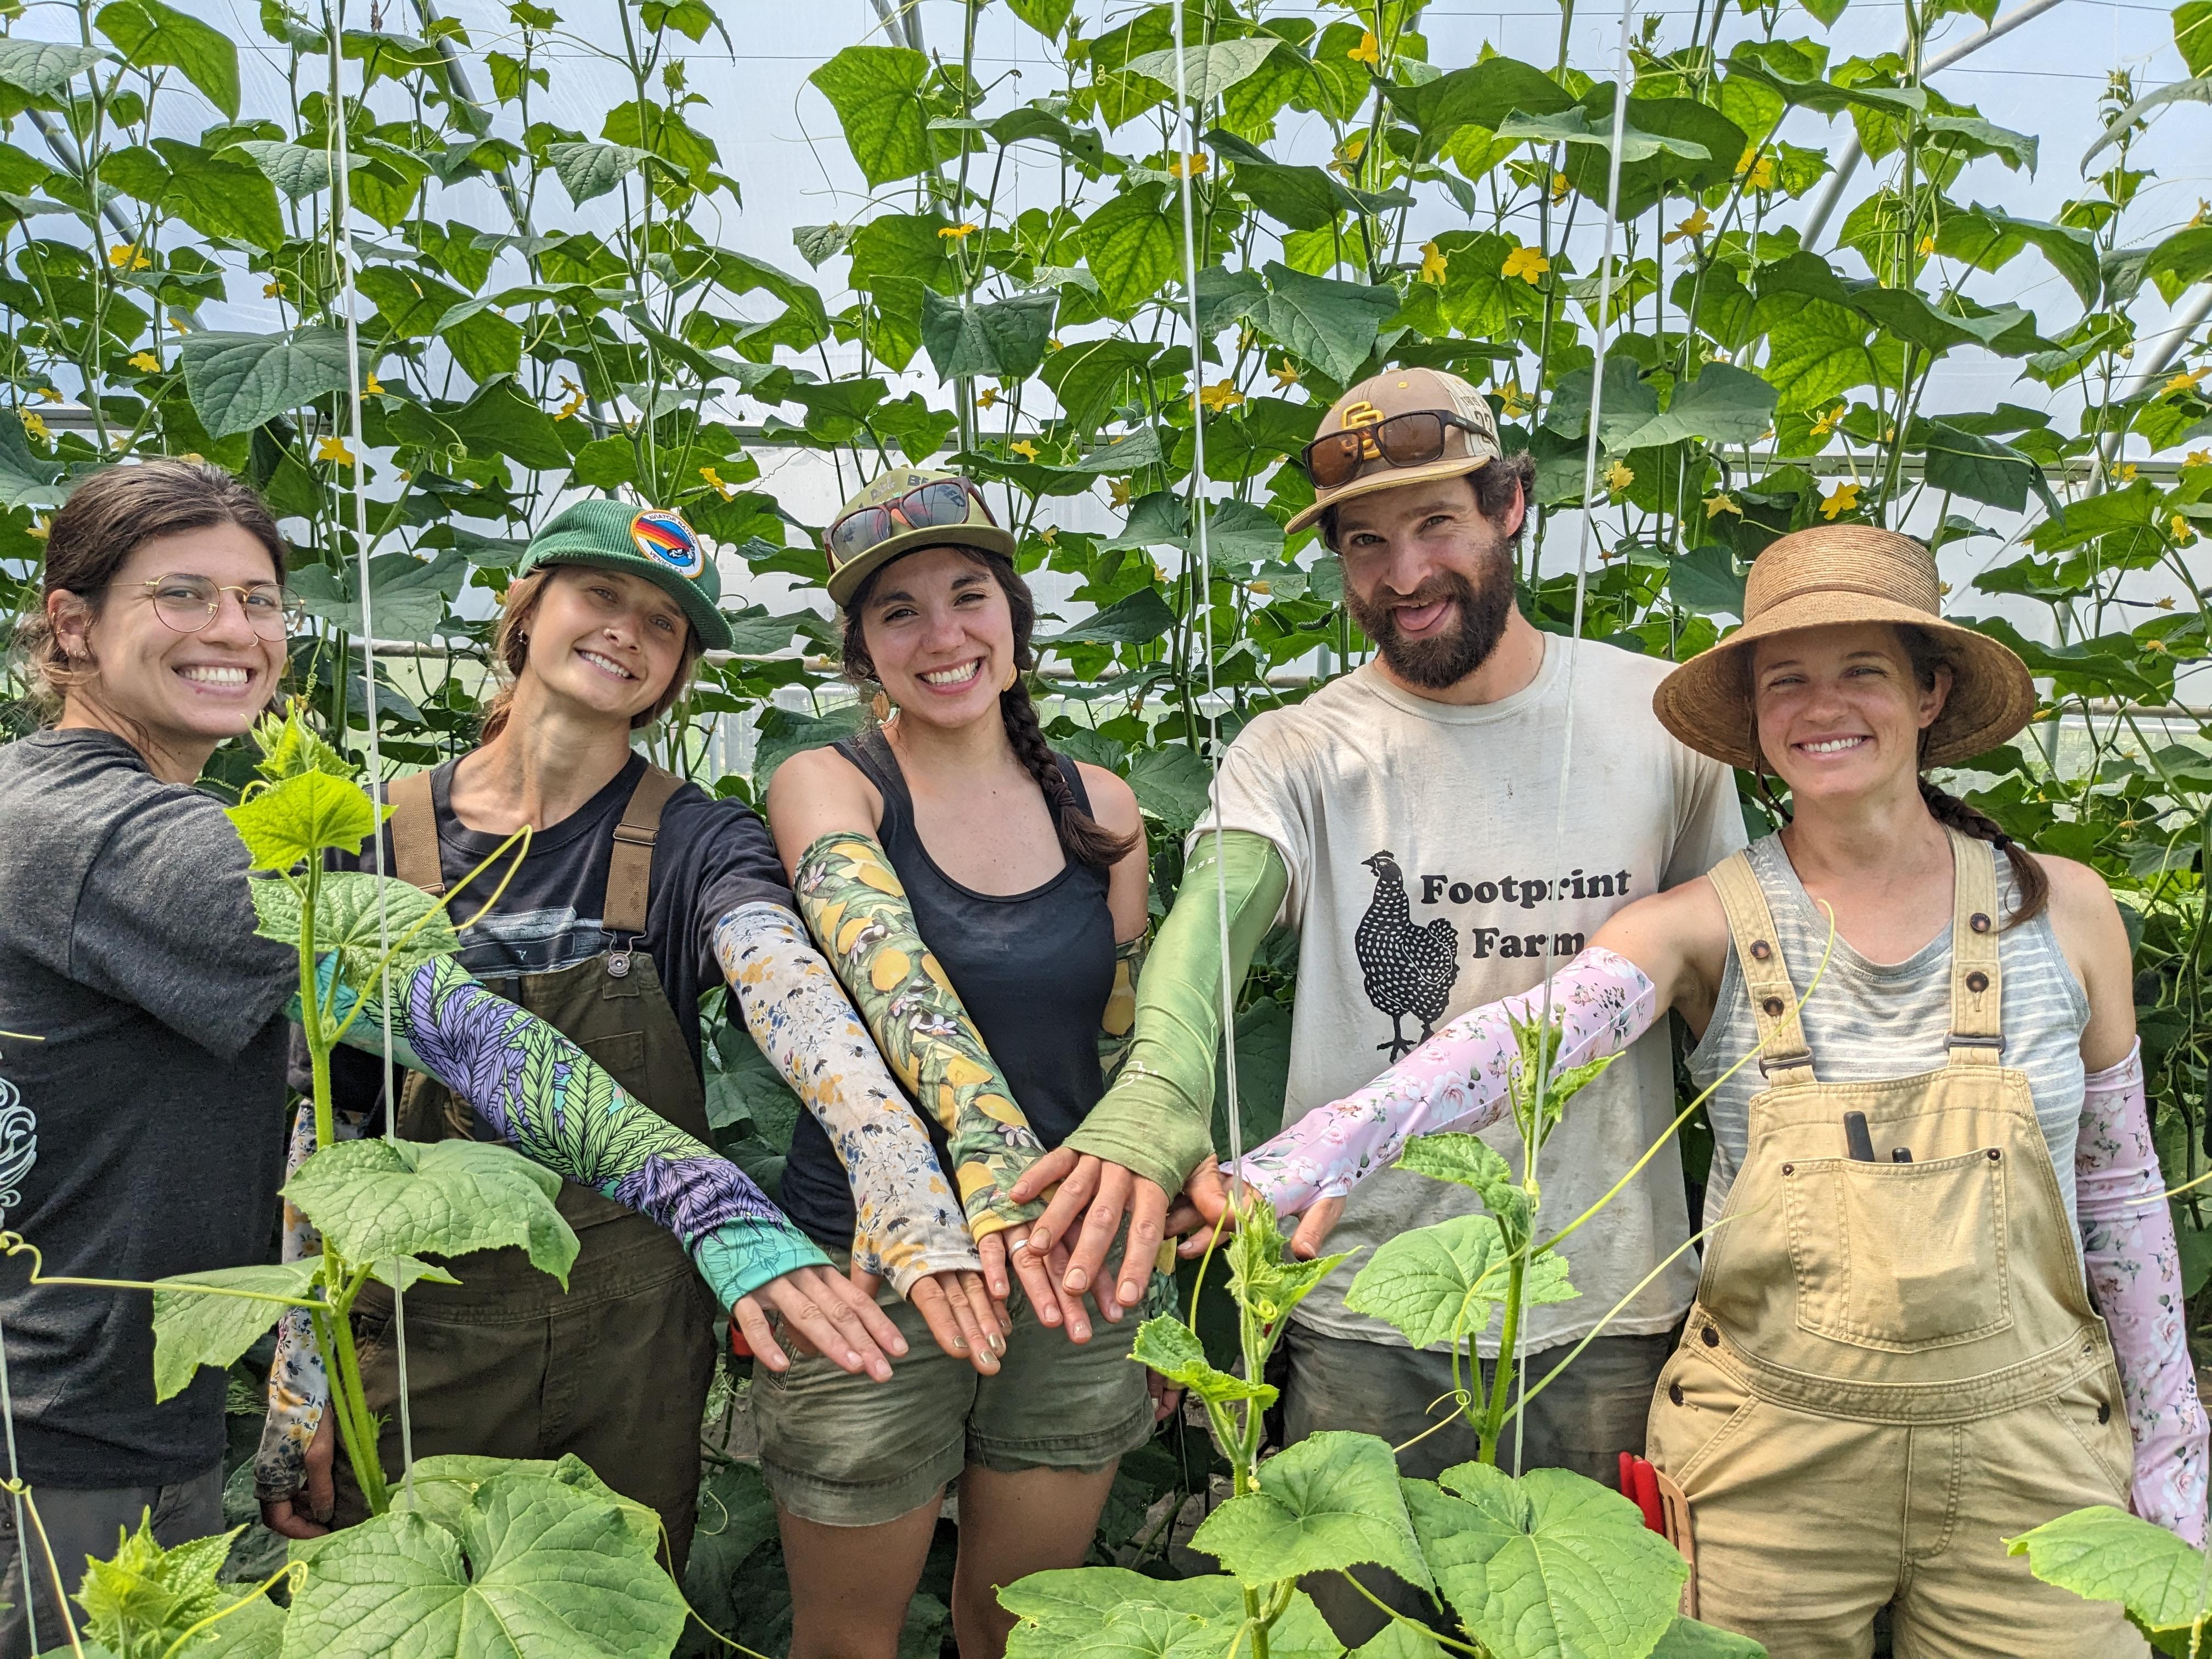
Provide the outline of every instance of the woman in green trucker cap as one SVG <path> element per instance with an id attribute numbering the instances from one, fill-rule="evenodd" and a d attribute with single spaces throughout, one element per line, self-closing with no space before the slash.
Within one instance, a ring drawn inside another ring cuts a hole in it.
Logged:
<path id="1" fill-rule="evenodd" d="M 1096 1103 L 1126 1036 L 1147 918 L 1146 845 L 1134 797 L 1120 778 L 1050 749 L 1022 676 L 1033 666 L 1034 600 L 1012 563 L 1016 545 L 965 478 L 898 468 L 849 501 L 828 531 L 829 591 L 843 611 L 845 672 L 895 714 L 855 738 L 786 761 L 769 789 L 769 818 L 805 919 L 922 1117 L 979 1243 L 1007 1344 L 994 1373 L 918 1354 L 884 1389 L 851 1389 L 837 1370 L 810 1358 L 754 1383 L 754 1412 L 794 1593 L 793 1659 L 891 1656 L 929 1548 L 944 1491 L 957 1481 L 961 1538 L 951 1602 L 962 1653 L 979 1659 L 1000 1652 L 1011 1625 L 994 1587 L 1083 1560 L 1120 1457 L 1147 1439 L 1156 1416 L 1143 1370 L 1128 1358 L 1138 1317 L 1101 1286 L 1097 1326 L 1025 1242 L 1036 1207 L 1012 1205 L 1006 1189 Z M 802 1122 L 787 1165 L 782 1197 L 795 1222 L 836 1260 L 862 1236 L 830 1145 Z M 913 1312 L 889 1310 L 911 1332 Z"/>
<path id="2" fill-rule="evenodd" d="M 461 881 L 524 823 L 535 830 L 526 857 L 485 870 L 452 897 L 462 962 L 497 992 L 556 1026 L 665 1120 L 710 1145 L 702 1079 L 700 998 L 723 982 L 749 1032 L 817 1116 L 845 1164 L 867 1236 L 860 1255 L 910 1297 L 928 1331 L 962 1362 L 989 1363 L 995 1334 L 975 1251 L 911 1112 L 798 917 L 767 830 L 754 812 L 649 764 L 631 740 L 680 697 L 703 650 L 729 645 L 714 562 L 677 513 L 596 499 L 567 507 L 533 538 L 506 598 L 494 648 L 501 688 L 488 704 L 478 748 L 391 786 L 384 867 L 433 893 Z M 514 1250 L 471 1255 L 453 1264 L 460 1284 L 411 1288 L 404 1309 L 407 1404 L 414 1455 L 580 1455 L 611 1486 L 661 1513 L 680 1572 L 695 1520 L 698 1423 L 714 1366 L 717 1307 L 673 1232 L 639 1212 L 644 1189 L 675 1173 L 647 1167 L 611 1189 L 564 1183 L 558 1205 L 583 1244 L 565 1292 Z M 292 1342 L 277 1368 L 258 1481 L 271 1526 L 296 1536 L 359 1518 L 362 1506 L 342 1459 L 333 1474 L 309 1346 Z M 400 1457 L 398 1341 L 391 1297 L 379 1287 L 364 1296 L 355 1321 L 372 1407 L 383 1418 L 387 1467 Z M 398 1132 L 416 1140 L 483 1133 L 466 1104 L 428 1077 L 409 1075 L 398 1099 Z M 380 1105 L 381 1069 L 369 1056 L 347 1056 L 339 1102 L 367 1119 Z M 824 1272 L 809 1293 L 834 1304 L 865 1300 L 848 1281 Z M 742 1331 L 770 1368 L 783 1358 L 764 1324 Z M 826 1361 L 883 1377 L 888 1369 L 849 1349 Z"/>

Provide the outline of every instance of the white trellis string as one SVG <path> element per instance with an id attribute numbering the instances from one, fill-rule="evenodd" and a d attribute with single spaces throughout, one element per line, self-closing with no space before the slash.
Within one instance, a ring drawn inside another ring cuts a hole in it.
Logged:
<path id="1" fill-rule="evenodd" d="M 17 1576 L 22 1589 L 27 1638 L 33 1655 L 42 1650 L 38 1635 L 29 1533 L 26 1524 L 26 1499 L 20 1469 L 8 1366 L 4 1324 L 0 1322 L 0 1417 L 4 1417 L 6 1447 L 15 1522 L 15 1554 Z M 65 1623 L 69 1617 L 65 1606 L 62 1610 Z"/>
<path id="2" fill-rule="evenodd" d="M 1219 794 L 1220 749 L 1213 635 L 1214 611 L 1205 467 L 1204 407 L 1199 393 L 1202 384 L 1204 339 L 1196 283 L 1195 222 L 1191 180 L 1196 164 L 1196 133 L 1188 88 L 1184 8 L 1179 0 L 1172 7 L 1175 87 L 1178 112 L 1176 173 L 1182 231 L 1182 266 L 1191 335 L 1191 407 L 1194 447 L 1191 520 L 1205 601 L 1202 650 L 1205 669 L 1209 780 L 1218 927 L 1224 1105 L 1230 1141 L 1232 1204 L 1241 1204 L 1243 1186 L 1241 1164 L 1244 1152 L 1236 1049 L 1235 1005 L 1238 988 L 1233 981 Z M 1210 72 L 1206 82 L 1209 96 L 1212 90 Z"/>
<path id="3" fill-rule="evenodd" d="M 369 767 L 373 784 L 381 787 L 384 778 L 380 744 L 380 701 L 378 691 L 365 479 L 365 440 L 354 251 L 350 232 L 349 141 L 341 75 L 344 0 L 334 0 L 334 9 L 325 10 L 331 73 L 331 94 L 325 125 L 334 194 L 332 246 L 343 293 L 350 426 L 352 504 L 360 601 Z M 413 1462 L 404 1296 L 395 1271 L 392 1294 L 403 1483 L 411 1489 Z M 398 1098 L 392 1029 L 390 970 L 379 976 L 383 1036 L 384 1139 L 396 1141 Z M 390 948 L 385 842 L 380 824 L 371 836 L 376 884 L 379 958 L 388 961 Z M 342 686 L 347 665 L 343 653 L 337 667 Z"/>
<path id="4" fill-rule="evenodd" d="M 1623 0 L 1619 35 L 1617 82 L 1607 169 L 1607 189 L 1590 393 L 1585 432 L 1585 465 L 1568 655 L 1563 678 L 1564 712 L 1554 830 L 1554 879 L 1547 897 L 1547 921 L 1556 925 L 1561 906 L 1556 872 L 1564 860 L 1575 721 L 1574 689 L 1586 602 L 1589 554 L 1594 530 L 1593 492 L 1595 489 L 1603 382 L 1614 288 L 1614 253 L 1626 108 L 1632 87 L 1630 51 L 1635 0 Z M 1534 1122 L 1524 1146 L 1524 1180 L 1534 1180 L 1540 1151 L 1538 1143 L 1549 1078 L 1547 1066 L 1540 1064 L 1535 1082 Z M 1549 1029 L 1553 1017 L 1553 979 L 1558 931 L 1555 925 L 1546 927 L 1539 1031 Z M 1500 1355 L 1500 1365 L 1517 1371 L 1517 1397 L 1527 1399 L 1528 1349 L 1524 1326 L 1516 1328 L 1514 1355 Z M 1521 1472 L 1526 1427 L 1526 1412 L 1516 1411 L 1514 1473 Z M 1545 1052 L 1540 1038 L 1539 1060 Z"/>

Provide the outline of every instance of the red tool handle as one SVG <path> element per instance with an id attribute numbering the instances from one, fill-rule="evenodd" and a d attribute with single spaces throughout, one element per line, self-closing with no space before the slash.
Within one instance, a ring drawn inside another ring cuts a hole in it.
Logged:
<path id="1" fill-rule="evenodd" d="M 1647 1529 L 1664 1534 L 1667 1529 L 1654 1466 L 1643 1457 L 1623 1451 L 1619 1458 L 1620 1487 L 1623 1494 L 1638 1505 Z"/>

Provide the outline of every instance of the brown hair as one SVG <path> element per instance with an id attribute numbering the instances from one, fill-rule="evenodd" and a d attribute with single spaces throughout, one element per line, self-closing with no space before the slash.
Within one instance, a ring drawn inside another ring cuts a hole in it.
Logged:
<path id="1" fill-rule="evenodd" d="M 2011 837 L 1996 820 L 1932 782 L 1923 771 L 1917 777 L 1918 791 L 1930 815 L 1940 823 L 2005 852 L 2018 892 L 2018 903 L 2003 926 L 2008 928 L 2033 920 L 2047 908 L 2050 890 L 2049 877 L 2034 854 Z M 1915 681 L 1923 692 L 1935 689 L 1938 665 L 1955 666 L 1933 633 L 1910 623 L 1893 623 L 1907 655 Z M 1759 763 L 1753 768 L 1755 783 L 1765 803 L 1785 823 L 1790 816 L 1770 787 L 1759 744 L 1748 653 L 1741 653 L 1747 709 L 1750 712 L 1752 748 Z M 1929 733 L 1923 728 L 1918 742 L 1924 756 Z"/>
<path id="2" fill-rule="evenodd" d="M 1918 779 L 1919 792 L 1931 815 L 1941 823 L 1975 839 L 1989 842 L 2006 853 L 2020 900 L 2005 925 L 2008 927 L 2029 921 L 2045 909 L 2051 889 L 2047 872 L 2030 851 L 2012 839 L 1995 819 L 1932 783 L 1923 773 Z M 1911 661 L 1916 682 L 1923 691 L 1934 689 L 1936 667 L 1951 660 L 1931 632 L 1908 623 L 1899 623 L 1896 629 Z M 1929 733 L 1920 733 L 1923 754 Z"/>
<path id="3" fill-rule="evenodd" d="M 1070 860 L 1100 869 L 1109 867 L 1139 844 L 1139 834 L 1115 834 L 1082 809 L 1042 730 L 1026 678 L 1036 665 L 1031 641 L 1036 617 L 1035 600 L 1029 586 L 1006 558 L 963 545 L 958 550 L 990 572 L 1007 599 L 1012 624 L 1016 678 L 1000 696 L 1000 715 L 1015 755 L 1040 787 L 1052 817 L 1063 853 Z M 862 617 L 870 595 L 884 572 L 900 561 L 895 558 L 869 574 L 843 609 L 842 670 L 846 678 L 866 690 L 876 685 L 876 669 L 865 641 Z"/>
<path id="4" fill-rule="evenodd" d="M 252 489 L 218 467 L 199 460 L 160 458 L 101 469 L 74 490 L 49 526 L 40 598 L 64 592 L 82 599 L 97 618 L 114 575 L 141 544 L 157 538 L 233 523 L 255 538 L 269 553 L 278 582 L 287 575 L 287 550 L 272 514 Z M 43 724 L 58 719 L 67 691 L 96 679 L 100 664 L 89 655 L 72 659 L 64 650 L 43 602 L 20 618 L 15 643 L 30 684 L 30 699 Z"/>
<path id="5" fill-rule="evenodd" d="M 1495 458 L 1464 476 L 1468 480 L 1480 514 L 1493 522 L 1502 522 L 1511 510 L 1517 493 L 1522 500 L 1533 505 L 1535 470 L 1532 453 L 1522 450 Z M 1334 552 L 1341 501 L 1325 508 L 1316 522 L 1325 545 Z M 1508 547 L 1516 550 L 1528 521 L 1525 511 L 1520 526 L 1508 539 Z"/>
<path id="6" fill-rule="evenodd" d="M 542 568 L 512 582 L 506 592 L 495 634 L 490 661 L 498 687 L 483 707 L 479 742 L 489 742 L 503 732 L 510 718 L 515 685 L 527 662 L 531 625 L 542 602 L 548 580 L 556 570 L 571 567 L 556 565 Z M 697 630 L 687 622 L 685 641 L 677 671 L 656 703 L 630 718 L 631 730 L 641 729 L 662 717 L 687 690 L 705 648 Z"/>

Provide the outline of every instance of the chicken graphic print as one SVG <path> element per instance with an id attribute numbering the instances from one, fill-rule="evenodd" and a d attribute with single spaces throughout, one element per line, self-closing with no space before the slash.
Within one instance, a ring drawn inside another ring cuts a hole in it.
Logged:
<path id="1" fill-rule="evenodd" d="M 1402 870 L 1387 848 L 1362 861 L 1376 877 L 1373 896 L 1354 933 L 1354 946 L 1367 998 L 1394 1023 L 1391 1038 L 1376 1045 L 1394 1062 L 1431 1036 L 1437 1021 L 1443 1016 L 1460 971 L 1457 931 L 1451 921 L 1441 917 L 1418 927 L 1413 924 Z M 1407 1037 L 1403 1026 L 1408 1015 L 1421 1022 L 1419 1035 Z"/>

